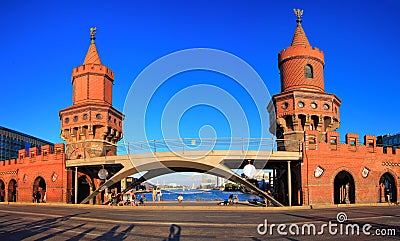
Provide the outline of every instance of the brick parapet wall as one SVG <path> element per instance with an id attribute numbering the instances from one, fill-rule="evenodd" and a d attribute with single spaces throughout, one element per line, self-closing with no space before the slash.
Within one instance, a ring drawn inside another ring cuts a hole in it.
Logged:
<path id="1" fill-rule="evenodd" d="M 41 151 L 37 148 L 30 148 L 28 153 L 26 150 L 18 150 L 18 159 L 7 160 L 0 162 L 0 181 L 4 184 L 6 201 L 8 200 L 9 192 L 9 184 L 11 180 L 15 180 L 17 183 L 17 201 L 22 202 L 32 202 L 33 188 L 34 183 L 37 178 L 41 177 L 45 180 L 46 186 L 46 196 L 47 202 L 67 202 L 67 194 L 68 182 L 67 171 L 65 167 L 65 144 L 54 144 L 54 150 L 48 145 L 41 147 Z"/>
<path id="2" fill-rule="evenodd" d="M 392 148 L 386 148 L 376 146 L 376 137 L 371 135 L 364 136 L 364 144 L 360 144 L 358 140 L 358 135 L 354 134 L 346 134 L 346 144 L 339 143 L 339 133 L 332 132 L 326 133 L 326 142 L 310 142 L 310 138 L 318 134 L 313 131 L 306 131 L 305 136 L 306 140 L 303 145 L 303 162 L 301 167 L 302 175 L 303 204 L 330 203 L 334 203 L 334 179 L 339 172 L 344 170 L 351 174 L 355 183 L 355 193 L 356 203 L 374 203 L 380 201 L 380 189 L 379 185 L 380 179 L 384 173 L 388 172 L 394 177 L 397 189 L 397 200 L 399 200 L 400 162 L 400 152 L 396 153 L 392 152 Z M 318 167 L 323 168 L 323 173 L 319 178 L 314 175 Z M 369 174 L 365 178 L 363 174 L 364 167 L 369 170 Z M 336 142 L 331 140 L 336 138 Z"/>

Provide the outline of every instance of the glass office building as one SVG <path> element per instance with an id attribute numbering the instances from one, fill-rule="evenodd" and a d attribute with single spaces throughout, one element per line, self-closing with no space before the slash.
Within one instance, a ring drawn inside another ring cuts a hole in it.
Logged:
<path id="1" fill-rule="evenodd" d="M 30 147 L 37 147 L 39 148 L 44 145 L 50 145 L 53 149 L 54 144 L 26 134 L 16 131 L 0 126 L 0 161 L 5 160 L 13 159 L 18 157 L 18 150 L 25 149 L 28 153 Z"/>

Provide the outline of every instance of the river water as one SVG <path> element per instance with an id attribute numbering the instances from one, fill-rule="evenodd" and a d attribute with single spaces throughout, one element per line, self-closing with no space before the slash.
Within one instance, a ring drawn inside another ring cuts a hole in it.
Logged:
<path id="1" fill-rule="evenodd" d="M 247 194 L 243 193 L 239 191 L 231 191 L 209 190 L 199 190 L 195 189 L 189 190 L 178 190 L 180 189 L 164 190 L 164 189 L 160 192 L 162 193 L 161 198 L 162 201 L 177 201 L 178 195 L 182 194 L 184 201 L 221 201 L 228 200 L 228 197 L 232 194 L 238 196 L 238 201 L 247 201 L 250 199 L 258 199 L 257 195 Z M 146 193 L 145 195 L 147 200 L 150 201 L 152 200 L 152 193 Z"/>

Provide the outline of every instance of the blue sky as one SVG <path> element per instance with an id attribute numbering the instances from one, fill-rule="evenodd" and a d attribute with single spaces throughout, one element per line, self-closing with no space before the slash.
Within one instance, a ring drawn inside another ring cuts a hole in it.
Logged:
<path id="1" fill-rule="evenodd" d="M 325 90 L 338 96 L 342 100 L 340 133 L 343 140 L 346 132 L 377 135 L 400 132 L 397 121 L 400 115 L 396 105 L 399 86 L 398 65 L 400 31 L 398 27 L 398 12 L 400 1 L 389 0 L 375 1 L 206 1 L 0 1 L 0 24 L 1 28 L 0 49 L 2 107 L 0 125 L 39 137 L 55 143 L 61 142 L 58 111 L 71 105 L 71 70 L 82 63 L 89 45 L 89 27 L 97 26 L 96 43 L 102 62 L 115 72 L 113 103 L 116 108 L 123 112 L 126 97 L 133 82 L 144 69 L 159 58 L 178 51 L 195 48 L 210 48 L 224 51 L 242 59 L 258 73 L 271 95 L 280 92 L 279 71 L 277 67 L 277 53 L 290 45 L 296 25 L 293 8 L 304 8 L 303 27 L 312 46 L 320 48 L 325 53 Z M 149 131 L 147 138 L 152 139 L 163 137 L 160 129 L 162 113 L 172 97 L 191 86 L 201 87 L 212 85 L 222 89 L 243 108 L 234 109 L 222 105 L 214 109 L 201 104 L 191 107 L 183 107 L 177 132 L 182 137 L 194 137 L 216 133 L 219 137 L 232 135 L 230 123 L 237 120 L 229 115 L 243 110 L 246 120 L 250 125 L 249 136 L 259 136 L 260 126 L 257 110 L 248 93 L 228 77 L 218 73 L 200 70 L 187 72 L 176 75 L 162 85 L 149 106 L 146 127 Z M 193 95 L 185 95 L 178 97 L 193 101 Z M 210 94 L 210 102 L 217 103 L 218 98 Z M 168 133 L 164 137 L 174 137 L 175 133 Z M 268 95 L 265 101 L 265 108 L 270 100 Z M 229 108 L 220 112 L 218 108 Z"/>

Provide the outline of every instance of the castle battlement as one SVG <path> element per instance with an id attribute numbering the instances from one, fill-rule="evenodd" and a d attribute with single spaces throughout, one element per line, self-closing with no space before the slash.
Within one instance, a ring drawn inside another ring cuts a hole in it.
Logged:
<path id="1" fill-rule="evenodd" d="M 306 46 L 290 46 L 285 49 L 281 50 L 281 51 L 278 55 L 278 63 L 282 63 L 280 62 L 286 59 L 297 56 L 309 56 L 310 58 L 315 57 L 313 58 L 319 59 L 324 65 L 324 55 L 323 51 L 316 47 Z"/>
<path id="2" fill-rule="evenodd" d="M 105 66 L 100 64 L 86 64 L 74 68 L 72 74 L 73 77 L 88 73 L 95 73 L 108 75 L 112 79 L 114 79 L 114 73 L 112 70 Z"/>
<path id="3" fill-rule="evenodd" d="M 63 143 L 59 143 L 54 145 L 54 149 L 49 145 L 45 145 L 40 148 L 42 149 L 40 149 L 36 147 L 29 148 L 29 150 L 22 149 L 18 151 L 18 158 L 16 159 L 11 159 L 2 161 L 2 164 L 0 161 L 0 166 L 9 166 L 25 164 L 31 163 L 39 161 L 56 161 L 65 159 L 65 146 Z"/>
<path id="4" fill-rule="evenodd" d="M 372 135 L 364 135 L 362 143 L 358 134 L 352 133 L 347 133 L 345 137 L 345 142 L 340 144 L 340 133 L 336 132 L 331 132 L 321 133 L 315 130 L 308 130 L 304 132 L 305 137 L 303 145 L 303 150 L 336 151 L 340 151 L 372 153 L 381 154 L 398 157 L 400 160 L 400 149 L 398 152 L 396 148 L 381 146 L 377 146 L 377 140 L 376 136 Z"/>

